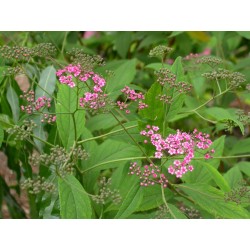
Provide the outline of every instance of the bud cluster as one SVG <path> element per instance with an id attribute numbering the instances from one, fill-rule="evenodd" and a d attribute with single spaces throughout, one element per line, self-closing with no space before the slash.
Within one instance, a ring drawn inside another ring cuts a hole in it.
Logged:
<path id="1" fill-rule="evenodd" d="M 242 203 L 245 199 L 246 202 L 250 202 L 250 190 L 248 186 L 246 186 L 246 182 L 244 181 L 242 181 L 237 187 L 233 188 L 230 192 L 226 193 L 224 198 L 226 202 L 231 201 L 237 203 L 238 205 Z"/>
<path id="2" fill-rule="evenodd" d="M 29 178 L 24 181 L 21 185 L 21 188 L 24 189 L 28 189 L 29 193 L 33 194 L 37 194 L 43 191 L 48 192 L 53 192 L 55 189 L 55 185 L 52 183 L 46 182 L 44 177 L 37 176 L 39 177 L 37 179 L 33 179 Z"/>
<path id="3" fill-rule="evenodd" d="M 167 209 L 166 205 L 163 205 L 159 206 L 159 207 L 155 215 L 155 219 L 170 219 L 171 217 L 171 215 L 168 208 Z"/>
<path id="4" fill-rule="evenodd" d="M 206 56 L 196 60 L 196 63 L 199 64 L 208 64 L 209 66 L 213 68 L 220 64 L 222 64 L 223 60 L 222 62 L 222 59 L 210 56 Z"/>
<path id="5" fill-rule="evenodd" d="M 98 55 L 92 56 L 84 53 L 82 49 L 73 49 L 70 51 L 66 53 L 69 55 L 73 65 L 81 65 L 81 70 L 86 73 L 92 71 L 93 71 L 94 67 L 97 66 L 102 66 L 104 65 L 104 61 L 102 57 Z"/>
<path id="6" fill-rule="evenodd" d="M 184 213 L 188 218 L 193 219 L 202 219 L 200 212 L 196 209 L 192 207 L 188 207 L 184 205 L 181 205 L 180 207 L 180 211 Z"/>
<path id="7" fill-rule="evenodd" d="M 21 105 L 21 110 L 26 113 L 30 115 L 34 113 L 35 112 L 43 112 L 44 109 L 52 107 L 51 106 L 51 98 L 48 98 L 45 96 L 40 97 L 35 100 L 35 94 L 33 90 L 31 90 L 28 92 L 24 91 L 20 98 L 24 99 L 27 103 L 27 106 Z M 54 123 L 56 120 L 56 116 L 54 115 L 44 113 L 42 118 L 41 121 L 41 122 L 45 122 L 46 121 L 49 123 Z"/>
<path id="8" fill-rule="evenodd" d="M 69 173 L 73 173 L 74 169 L 74 165 L 77 164 L 78 159 L 79 160 L 85 160 L 88 158 L 88 154 L 80 145 L 77 147 L 73 149 L 71 147 L 71 155 L 67 152 L 65 148 L 61 147 L 57 145 L 51 149 L 49 154 L 33 155 L 29 157 L 29 161 L 30 165 L 34 166 L 38 166 L 42 164 L 46 166 L 54 165 L 58 170 L 60 174 L 60 175 L 64 176 L 64 175 Z"/>
<path id="9" fill-rule="evenodd" d="M 37 125 L 31 120 L 25 120 L 21 126 L 15 125 L 13 127 L 6 130 L 8 134 L 13 134 L 15 135 L 15 139 L 14 140 L 16 141 L 28 139 L 31 135 L 33 130 Z"/>
<path id="10" fill-rule="evenodd" d="M 160 45 L 158 46 L 157 46 L 151 50 L 150 49 L 149 56 L 150 57 L 158 57 L 163 58 L 173 50 L 173 49 L 164 45 Z"/>
<path id="11" fill-rule="evenodd" d="M 121 197 L 119 191 L 120 190 L 115 189 L 113 190 L 110 188 L 111 184 L 111 178 L 107 179 L 105 178 L 107 177 L 103 177 L 100 181 L 99 186 L 100 184 L 99 194 L 91 198 L 98 204 L 102 204 L 104 205 L 110 201 L 117 205 L 121 202 Z"/>
<path id="12" fill-rule="evenodd" d="M 8 60 L 27 61 L 28 61 L 32 58 L 37 56 L 38 57 L 47 57 L 55 54 L 56 50 L 54 46 L 50 43 L 42 43 L 37 45 L 32 48 L 16 46 L 11 47 L 7 45 L 1 46 L 0 49 L 0 57 L 4 58 Z"/>
<path id="13" fill-rule="evenodd" d="M 3 73 L 4 76 L 10 76 L 15 75 L 13 76 L 20 74 L 25 74 L 25 73 L 23 69 L 19 64 L 18 66 L 8 67 Z"/>
<path id="14" fill-rule="evenodd" d="M 238 120 L 244 125 L 248 125 L 250 122 L 250 113 L 249 111 L 246 115 L 244 111 L 245 110 L 237 110 L 236 113 L 237 116 L 238 114 Z"/>
<path id="15" fill-rule="evenodd" d="M 238 87 L 241 83 L 246 82 L 246 79 L 244 75 L 239 72 L 231 72 L 228 70 L 219 68 L 216 72 L 216 70 L 202 74 L 202 76 L 210 80 L 216 80 L 225 79 L 229 81 L 229 85 L 232 87 Z"/>
<path id="16" fill-rule="evenodd" d="M 142 167 L 137 164 L 137 162 L 132 162 L 131 164 L 130 162 L 129 173 L 131 175 L 137 175 L 140 179 L 140 185 L 146 187 L 151 185 L 160 184 L 165 188 L 167 187 L 168 179 L 167 181 L 166 177 L 161 171 L 159 167 L 153 164 L 146 165 Z"/>

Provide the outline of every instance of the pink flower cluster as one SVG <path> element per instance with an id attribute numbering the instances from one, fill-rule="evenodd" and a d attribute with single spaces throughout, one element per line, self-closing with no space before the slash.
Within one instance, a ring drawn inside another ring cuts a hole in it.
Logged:
<path id="1" fill-rule="evenodd" d="M 45 96 L 40 97 L 35 100 L 35 94 L 33 90 L 26 92 L 24 90 L 23 94 L 20 97 L 25 100 L 28 104 L 26 106 L 22 105 L 20 107 L 23 112 L 25 112 L 30 115 L 37 111 L 42 112 L 43 109 L 46 108 L 50 108 L 51 106 L 51 98 L 48 98 Z M 48 122 L 48 123 L 52 123 L 55 122 L 56 118 L 56 116 L 45 114 L 44 113 L 42 121 L 43 123 L 46 119 Z"/>
<path id="2" fill-rule="evenodd" d="M 101 94 L 86 92 L 85 95 L 85 97 L 80 98 L 80 106 L 83 107 L 92 109 L 96 110 L 101 108 L 105 106 L 106 103 L 105 98 L 108 96 L 105 94 Z"/>
<path id="3" fill-rule="evenodd" d="M 86 92 L 83 98 L 82 96 L 79 100 L 79 105 L 82 107 L 89 108 L 95 110 L 96 110 L 105 106 L 106 102 L 105 102 L 107 95 L 103 93 L 103 88 L 106 84 L 106 82 L 104 78 L 93 72 L 91 72 L 85 73 L 81 71 L 81 69 L 80 65 L 69 65 L 64 68 L 65 69 L 58 70 L 56 74 L 59 78 L 59 80 L 62 84 L 66 84 L 72 88 L 76 86 L 75 82 L 73 80 L 73 76 L 83 82 L 85 82 L 89 79 L 93 79 L 92 80 L 94 84 L 93 86 L 88 85 L 88 89 L 89 87 L 92 92 Z"/>
<path id="4" fill-rule="evenodd" d="M 76 77 L 77 77 L 81 74 L 80 65 L 71 65 L 71 64 L 62 69 L 58 70 L 56 73 L 56 74 L 59 78 L 60 83 L 65 84 L 72 88 L 76 86 L 75 82 L 73 80 L 73 76 Z"/>
<path id="5" fill-rule="evenodd" d="M 162 173 L 161 172 L 158 166 L 152 164 L 146 165 L 141 169 L 141 167 L 135 162 L 134 162 L 130 164 L 129 173 L 129 174 L 133 175 L 135 174 L 140 177 L 141 182 L 140 183 L 141 186 L 145 186 L 146 187 L 151 185 L 155 185 L 157 183 L 163 185 L 164 188 L 168 187 L 167 186 L 168 180 L 167 180 L 165 175 Z"/>
<path id="6" fill-rule="evenodd" d="M 140 134 L 149 138 L 152 145 L 154 145 L 156 150 L 155 155 L 156 158 L 162 158 L 165 153 L 171 156 L 179 155 L 184 159 L 178 160 L 174 160 L 172 165 L 168 166 L 168 172 L 173 175 L 174 175 L 178 178 L 181 178 L 183 174 L 189 171 L 193 171 L 193 166 L 189 164 L 194 156 L 195 149 L 203 150 L 207 150 L 211 146 L 212 142 L 209 138 L 209 135 L 204 133 L 198 132 L 196 128 L 191 134 L 177 130 L 177 134 L 170 134 L 165 140 L 159 133 L 155 133 L 159 130 L 160 127 L 147 125 L 147 129 L 140 132 Z M 211 155 L 215 151 L 212 149 L 211 151 L 205 154 L 205 159 L 208 159 L 212 157 Z M 148 143 L 148 140 L 145 140 L 144 143 Z"/>
<path id="7" fill-rule="evenodd" d="M 117 104 L 120 110 L 122 110 L 126 109 L 126 111 L 125 111 L 127 114 L 131 112 L 129 111 L 131 110 L 127 109 L 128 105 L 126 102 L 128 100 L 135 102 L 135 101 L 139 100 L 139 105 L 138 106 L 139 109 L 143 109 L 148 107 L 149 106 L 141 101 L 140 100 L 144 100 L 145 98 L 143 94 L 141 92 L 137 93 L 132 89 L 129 87 L 127 86 L 120 91 L 125 94 L 126 98 L 126 100 L 125 102 L 117 101 Z"/>

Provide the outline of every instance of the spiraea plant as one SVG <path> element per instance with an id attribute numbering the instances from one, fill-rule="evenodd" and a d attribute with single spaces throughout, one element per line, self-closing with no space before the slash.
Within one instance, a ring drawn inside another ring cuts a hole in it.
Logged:
<path id="1" fill-rule="evenodd" d="M 111 46 L 102 47 L 97 38 L 92 44 L 103 57 L 84 47 L 85 41 L 74 41 L 79 45 L 72 48 L 72 38 L 67 32 L 61 44 L 37 43 L 39 36 L 34 33 L 19 46 L 11 44 L 0 46 L 1 70 L 0 80 L 1 86 L 0 142 L 7 157 L 9 166 L 17 173 L 17 185 L 15 189 L 19 192 L 26 192 L 30 201 L 30 218 L 154 218 L 165 219 L 220 218 L 250 218 L 249 183 L 250 168 L 249 118 L 248 102 L 249 94 L 248 78 L 227 60 L 213 55 L 211 49 L 191 54 L 184 54 L 173 37 L 169 34 L 169 43 L 161 42 L 156 46 L 144 47 L 139 35 L 134 37 L 133 43 L 127 45 L 127 51 L 117 41 L 112 48 L 117 52 L 111 52 Z M 27 85 L 26 91 L 21 86 L 20 77 L 26 81 Z M 244 180 L 245 185 L 235 185 Z"/>

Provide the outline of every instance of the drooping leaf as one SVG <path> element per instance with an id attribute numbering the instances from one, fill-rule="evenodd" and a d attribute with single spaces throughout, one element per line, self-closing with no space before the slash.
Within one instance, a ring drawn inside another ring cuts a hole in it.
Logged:
<path id="1" fill-rule="evenodd" d="M 19 100 L 17 95 L 14 89 L 10 84 L 7 89 L 7 99 L 10 105 L 12 111 L 13 119 L 15 122 L 16 124 L 19 118 L 20 113 Z"/>
<path id="2" fill-rule="evenodd" d="M 143 191 L 141 186 L 137 183 L 134 183 L 136 184 L 132 186 L 128 192 L 127 195 L 124 200 L 120 207 L 120 208 L 115 218 L 120 218 L 118 219 L 126 218 L 134 212 L 136 211 L 136 210 L 140 205 L 143 198 Z"/>
<path id="3" fill-rule="evenodd" d="M 250 162 L 242 161 L 238 163 L 234 166 L 237 167 L 240 169 L 241 173 L 242 172 L 248 176 L 250 176 Z"/>
<path id="4" fill-rule="evenodd" d="M 90 199 L 88 195 L 80 183 L 75 177 L 71 175 L 68 175 L 64 178 L 58 178 L 59 197 L 60 201 L 60 208 L 61 218 L 66 219 L 87 219 L 91 218 L 92 214 L 92 209 Z"/>
<path id="5" fill-rule="evenodd" d="M 227 202 L 225 201 L 224 192 L 217 189 L 206 184 L 179 184 L 181 185 L 176 185 L 179 189 L 189 196 L 193 201 L 203 209 L 207 211 L 216 217 L 225 218 L 231 218 L 231 219 L 235 218 L 241 219 L 246 218 L 250 218 L 250 213 L 245 209 L 233 202 L 229 201 Z"/>

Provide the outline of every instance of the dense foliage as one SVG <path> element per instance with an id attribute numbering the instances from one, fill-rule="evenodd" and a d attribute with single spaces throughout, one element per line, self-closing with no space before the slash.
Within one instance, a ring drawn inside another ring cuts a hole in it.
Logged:
<path id="1" fill-rule="evenodd" d="M 250 32 L 0 32 L 0 141 L 2 161 L 0 169 L 0 216 L 15 218 L 196 218 L 250 218 L 250 161 L 250 142 L 249 135 L 250 111 L 249 58 Z M 2 164 L 5 157 L 8 164 Z"/>

